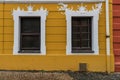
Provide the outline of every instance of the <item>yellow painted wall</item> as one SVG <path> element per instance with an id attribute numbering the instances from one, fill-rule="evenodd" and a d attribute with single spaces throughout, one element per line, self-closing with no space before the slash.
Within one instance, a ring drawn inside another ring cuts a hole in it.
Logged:
<path id="1" fill-rule="evenodd" d="M 112 4 L 113 6 L 112 2 L 113 3 L 112 1 L 114 0 L 110 0 L 109 3 L 109 8 L 110 18 L 109 16 L 110 24 L 110 33 L 111 31 L 110 38 L 110 44 L 111 46 L 110 47 L 111 53 L 109 57 L 110 57 L 110 66 L 111 72 L 113 70 L 114 71 L 115 66 L 114 62 L 114 58 L 113 47 L 113 16 L 112 11 L 113 13 Z"/>
<path id="2" fill-rule="evenodd" d="M 59 5 L 57 4 L 31 4 L 34 6 L 34 10 L 38 9 L 42 6 L 48 9 L 49 13 L 46 20 L 46 44 L 47 52 L 45 56 L 35 55 L 13 55 L 13 44 L 14 24 L 12 14 L 12 10 L 17 8 L 19 6 L 22 8 L 27 9 L 27 6 L 30 4 L 12 4 L 8 3 L 2 4 L 1 2 L 0 7 L 0 69 L 15 70 L 79 70 L 79 63 L 87 63 L 88 65 L 88 71 L 100 71 L 105 72 L 107 69 L 106 62 L 107 58 L 106 53 L 106 39 L 105 35 L 106 31 L 105 8 L 105 3 L 103 3 L 102 10 L 99 21 L 99 55 L 77 55 L 71 56 L 66 55 L 66 24 L 65 15 L 62 15 L 60 11 L 58 9 Z M 112 45 L 111 43 L 111 55 L 112 55 L 110 59 L 111 60 L 110 65 L 111 63 L 110 70 L 110 71 L 114 71 L 113 60 L 113 56 Z M 78 5 L 82 5 L 81 4 L 77 4 L 73 3 L 75 4 L 69 4 L 69 7 L 73 7 L 76 11 Z M 90 9 L 93 7 L 91 6 L 96 4 L 95 3 L 86 3 L 87 7 Z M 110 13 L 112 10 L 112 8 L 110 8 Z M 110 22 L 112 18 L 110 15 Z M 112 27 L 111 29 L 111 35 L 112 33 Z M 111 42 L 112 44 L 112 39 L 111 38 Z"/>

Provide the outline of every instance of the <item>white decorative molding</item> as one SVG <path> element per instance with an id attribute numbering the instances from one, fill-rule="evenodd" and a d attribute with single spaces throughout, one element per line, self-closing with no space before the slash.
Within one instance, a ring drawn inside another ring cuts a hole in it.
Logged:
<path id="1" fill-rule="evenodd" d="M 46 17 L 48 13 L 48 11 L 42 7 L 39 9 L 35 11 L 33 11 L 33 7 L 31 6 L 26 7 L 29 9 L 26 11 L 24 9 L 20 9 L 20 7 L 17 8 L 17 10 L 13 10 L 13 14 L 11 15 L 13 15 L 14 23 L 14 41 L 13 54 L 21 54 L 17 52 L 20 50 L 20 17 L 29 17 L 33 16 L 31 17 L 37 16 L 41 18 L 41 23 L 40 21 L 41 25 L 41 30 L 40 28 L 41 32 L 40 30 L 41 34 L 41 46 L 40 44 L 41 48 L 40 51 L 41 49 L 41 54 L 39 55 L 45 55 L 46 54 L 46 50 L 45 37 L 45 29 Z"/>
<path id="2" fill-rule="evenodd" d="M 59 2 L 66 3 L 72 3 L 85 2 L 105 2 L 105 0 L 0 0 L 0 3 L 4 3 L 2 2 L 9 3 L 61 3 Z"/>
<path id="3" fill-rule="evenodd" d="M 78 11 L 77 9 L 76 11 L 67 7 L 69 6 L 67 4 L 59 3 L 59 5 L 61 5 L 59 9 L 61 11 L 65 11 L 66 18 L 67 24 L 67 40 L 66 51 L 67 55 L 73 55 L 72 50 L 72 46 L 71 42 L 72 44 L 71 38 L 72 40 L 71 33 L 71 26 L 72 28 L 71 23 L 71 18 L 76 16 L 79 17 L 91 17 L 92 19 L 92 49 L 94 52 L 94 54 L 99 54 L 99 50 L 98 35 L 98 27 L 99 15 L 101 11 L 102 7 L 102 3 L 96 4 L 95 7 L 92 7 L 92 10 L 88 10 L 85 5 L 84 7 L 83 5 L 78 7 Z"/>
<path id="4" fill-rule="evenodd" d="M 61 11 L 65 11 L 65 15 L 67 15 L 67 11 L 68 12 L 72 13 L 70 14 L 74 13 L 72 14 L 77 13 L 78 15 L 78 13 L 83 15 L 84 14 L 98 14 L 99 17 L 99 13 L 101 12 L 102 7 L 102 3 L 97 4 L 96 3 L 94 8 L 92 5 L 92 10 L 87 10 L 86 6 L 82 6 L 84 5 L 78 7 L 78 11 L 77 9 L 76 11 L 71 8 L 70 7 L 69 9 L 67 4 L 60 3 L 58 4 L 62 6 L 58 9 Z M 73 16 L 74 16 L 74 15 L 73 14 Z"/>

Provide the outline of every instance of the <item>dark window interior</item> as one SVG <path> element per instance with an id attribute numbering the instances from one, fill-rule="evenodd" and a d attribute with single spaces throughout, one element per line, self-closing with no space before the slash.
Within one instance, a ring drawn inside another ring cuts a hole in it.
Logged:
<path id="1" fill-rule="evenodd" d="M 92 42 L 91 39 L 92 41 L 91 36 L 92 38 L 91 34 L 92 36 L 91 30 L 92 26 L 91 28 L 92 22 L 92 18 L 90 17 L 72 17 L 72 52 L 75 53 L 92 53 L 93 52 L 92 49 Z"/>
<path id="2" fill-rule="evenodd" d="M 20 20 L 21 25 L 20 23 L 21 27 L 20 32 L 21 32 L 20 39 L 20 51 L 18 52 L 27 53 L 35 53 L 40 52 L 40 17 L 21 17 Z"/>

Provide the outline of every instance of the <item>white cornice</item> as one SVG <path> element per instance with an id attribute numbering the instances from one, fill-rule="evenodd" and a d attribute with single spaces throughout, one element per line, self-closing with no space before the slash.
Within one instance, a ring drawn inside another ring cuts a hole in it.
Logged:
<path id="1" fill-rule="evenodd" d="M 0 3 L 4 3 L 2 2 L 7 3 L 71 3 L 84 2 L 105 2 L 105 0 L 0 0 Z"/>

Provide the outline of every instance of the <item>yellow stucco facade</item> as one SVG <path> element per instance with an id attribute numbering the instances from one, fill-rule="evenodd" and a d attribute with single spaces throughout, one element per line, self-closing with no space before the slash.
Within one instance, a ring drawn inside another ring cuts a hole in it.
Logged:
<path id="1" fill-rule="evenodd" d="M 14 29 L 14 23 L 12 13 L 13 9 L 17 9 L 18 5 L 21 8 L 27 9 L 27 6 L 30 4 L 20 3 L 0 3 L 0 69 L 7 70 L 69 70 L 78 71 L 79 69 L 79 63 L 87 63 L 87 67 L 88 71 L 94 71 L 103 72 L 107 71 L 112 72 L 114 71 L 114 58 L 112 44 L 112 38 L 111 39 L 110 44 L 111 47 L 110 52 L 110 56 L 107 56 L 106 53 L 106 11 L 105 2 L 103 2 L 102 9 L 99 19 L 98 33 L 99 37 L 99 55 L 66 55 L 66 19 L 65 15 L 61 14 L 61 11 L 59 11 L 59 5 L 56 3 L 46 3 L 42 4 L 38 3 L 31 3 L 32 6 L 34 6 L 34 11 L 42 6 L 48 10 L 49 12 L 46 21 L 46 55 L 13 55 Z M 112 1 L 111 0 L 109 6 L 110 6 L 109 10 L 110 16 L 110 30 L 111 38 L 112 36 Z M 68 6 L 73 8 L 75 10 L 77 9 L 78 5 L 81 5 L 81 3 L 68 3 Z M 87 5 L 87 9 L 88 7 L 90 11 L 91 10 L 93 5 L 97 4 L 95 3 L 83 3 L 83 5 Z M 107 60 L 108 58 L 108 62 Z"/>

